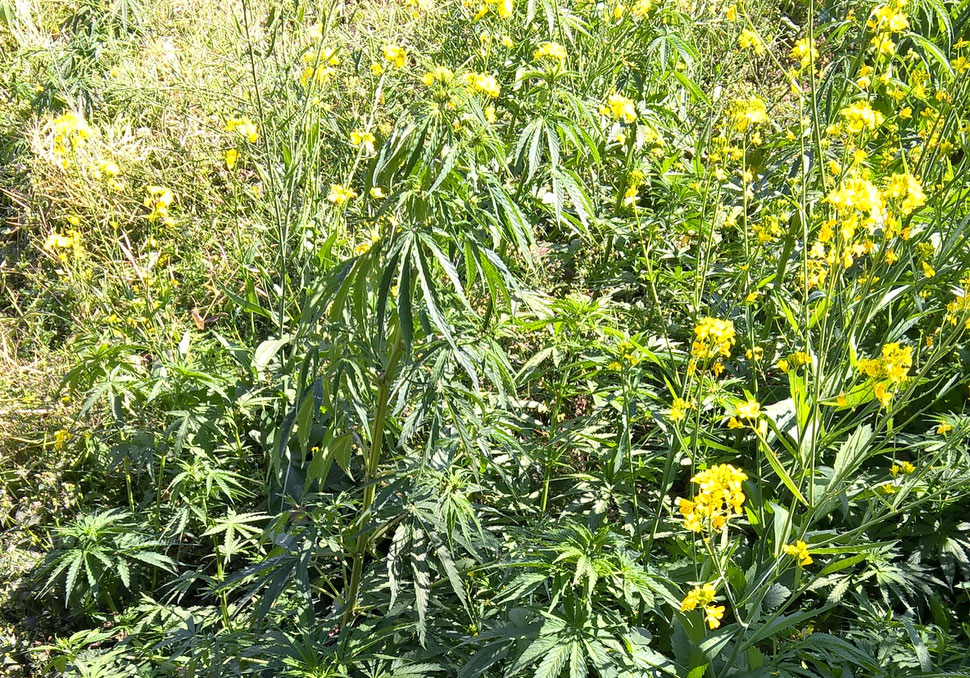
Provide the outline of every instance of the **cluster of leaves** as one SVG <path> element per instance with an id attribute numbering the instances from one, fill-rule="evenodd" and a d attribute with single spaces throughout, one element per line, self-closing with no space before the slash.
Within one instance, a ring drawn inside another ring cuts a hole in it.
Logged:
<path id="1" fill-rule="evenodd" d="M 508 676 L 950 675 L 967 669 L 970 551 L 966 336 L 968 326 L 967 43 L 968 12 L 944 3 L 843 3 L 797 8 L 536 0 L 391 4 L 384 10 L 241 0 L 225 24 L 234 39 L 222 42 L 233 88 L 247 91 L 183 153 L 151 154 L 124 138 L 131 160 L 116 172 L 99 165 L 113 150 L 105 103 L 77 95 L 98 70 L 78 69 L 33 133 L 22 145 L 41 215 L 45 193 L 76 219 L 35 235 L 39 269 L 78 305 L 65 391 L 80 396 L 76 424 L 58 440 L 77 455 L 82 514 L 46 524 L 46 555 L 27 583 L 57 631 L 22 660 L 69 675 Z M 86 2 L 62 27 L 73 43 L 110 28 L 111 40 L 154 40 L 148 6 Z M 236 224 L 231 265 L 210 272 L 219 294 L 205 307 L 178 283 L 210 247 L 178 239 L 208 223 Z M 220 100 L 184 87 L 183 120 Z M 0 1 L 0 16 L 22 33 L 25 21 Z M 198 152 L 201 182 L 181 172 Z"/>

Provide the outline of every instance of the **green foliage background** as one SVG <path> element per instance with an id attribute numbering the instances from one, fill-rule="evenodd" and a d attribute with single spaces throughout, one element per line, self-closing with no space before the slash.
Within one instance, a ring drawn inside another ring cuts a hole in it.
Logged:
<path id="1" fill-rule="evenodd" d="M 970 483 L 966 285 L 970 264 L 967 168 L 970 7 L 966 2 L 585 2 L 312 2 L 308 0 L 0 0 L 0 361 L 0 674 L 15 676 L 624 676 L 950 676 L 970 673 Z M 677 499 L 696 496 L 695 473 L 725 462 L 746 472 L 744 509 L 721 531 L 686 530 Z M 887 215 L 857 224 L 830 196 L 857 179 L 879 188 Z M 717 362 L 699 359 L 694 326 L 707 316 L 731 321 L 736 342 Z M 879 381 L 865 370 L 889 343 L 911 351 L 904 378 Z M 681 604 L 689 590 L 713 582 L 725 617 L 715 626 Z M 891 191 L 892 175 L 916 177 L 926 198 L 910 210 Z M 72 110 L 90 126 L 84 140 L 59 150 L 57 136 Z M 168 219 L 152 217 L 149 186 L 169 189 Z M 892 32 L 874 18 L 886 6 L 906 16 L 906 26 Z M 871 125 L 849 130 L 852 104 L 878 114 Z M 635 120 L 610 113 L 609 96 L 619 94 L 634 106 Z M 466 83 L 466 74 L 495 76 L 497 97 Z M 813 561 L 801 566 L 784 548 L 801 540 Z M 755 420 L 730 421 L 752 399 L 760 405 Z M 563 47 L 564 59 L 536 56 L 547 42 Z M 231 120 L 252 122 L 254 137 L 232 128 Z M 424 77 L 441 65 L 454 79 Z M 872 44 L 889 35 L 892 52 Z"/>

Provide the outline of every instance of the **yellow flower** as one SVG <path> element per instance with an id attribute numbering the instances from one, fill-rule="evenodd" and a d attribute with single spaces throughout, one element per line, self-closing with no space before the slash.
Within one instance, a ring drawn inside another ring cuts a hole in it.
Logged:
<path id="1" fill-rule="evenodd" d="M 675 397 L 667 414 L 669 421 L 676 423 L 681 421 L 685 418 L 687 410 L 690 409 L 691 405 L 688 401 L 679 397 Z"/>
<path id="2" fill-rule="evenodd" d="M 454 78 L 454 74 L 452 70 L 445 66 L 436 66 L 430 71 L 426 73 L 422 76 L 422 83 L 426 86 L 431 87 L 434 83 L 439 82 L 444 84 L 448 84 L 452 82 Z"/>
<path id="3" fill-rule="evenodd" d="M 936 429 L 936 433 L 939 435 L 945 435 L 952 430 L 952 426 L 946 421 L 942 421 Z"/>
<path id="4" fill-rule="evenodd" d="M 225 164 L 228 169 L 232 170 L 236 164 L 238 159 L 238 151 L 235 149 L 228 149 L 225 154 Z"/>
<path id="5" fill-rule="evenodd" d="M 766 50 L 764 43 L 758 34 L 746 28 L 741 31 L 738 44 L 743 49 L 751 49 L 759 56 L 764 54 Z"/>
<path id="6" fill-rule="evenodd" d="M 358 130 L 353 130 L 350 136 L 350 142 L 353 147 L 358 148 L 362 148 L 366 155 L 372 155 L 375 151 L 375 136 L 371 133 Z"/>
<path id="7" fill-rule="evenodd" d="M 396 44 L 391 43 L 384 46 L 382 51 L 385 59 L 390 62 L 393 67 L 399 68 L 405 65 L 407 57 L 407 50 Z"/>
<path id="8" fill-rule="evenodd" d="M 120 168 L 116 163 L 109 161 L 102 161 L 98 166 L 102 174 L 106 178 L 110 178 L 118 176 L 120 173 Z"/>
<path id="9" fill-rule="evenodd" d="M 716 595 L 716 586 L 712 583 L 706 583 L 700 586 L 695 586 L 683 599 L 681 605 L 681 611 L 691 611 L 695 609 L 699 606 L 703 607 L 712 603 Z"/>
<path id="10" fill-rule="evenodd" d="M 715 629 L 719 627 L 724 614 L 725 608 L 724 606 L 718 606 L 710 605 L 705 608 L 705 620 L 711 630 Z"/>
<path id="11" fill-rule="evenodd" d="M 741 508 L 745 500 L 742 484 L 748 477 L 744 472 L 729 464 L 719 464 L 699 472 L 690 481 L 699 487 L 693 501 L 680 499 L 680 512 L 685 516 L 685 528 L 693 532 L 702 532 L 706 526 L 715 531 L 725 528 L 730 517 L 741 515 Z"/>
<path id="12" fill-rule="evenodd" d="M 84 119 L 83 114 L 69 111 L 54 119 L 52 123 L 53 131 L 53 152 L 57 155 L 66 154 L 69 150 L 73 151 L 83 144 L 94 132 Z"/>
<path id="13" fill-rule="evenodd" d="M 483 93 L 492 98 L 497 98 L 501 92 L 501 87 L 494 75 L 483 73 L 471 73 L 466 76 L 466 82 L 473 92 Z"/>
<path id="14" fill-rule="evenodd" d="M 560 44 L 552 42 L 543 42 L 534 53 L 534 59 L 538 61 L 545 60 L 553 61 L 562 64 L 567 58 L 567 53 L 565 48 Z"/>
<path id="15" fill-rule="evenodd" d="M 872 40 L 871 44 L 879 54 L 886 54 L 891 55 L 895 53 L 896 49 L 896 43 L 886 34 L 876 35 Z"/>
<path id="16" fill-rule="evenodd" d="M 916 468 L 911 462 L 903 461 L 898 464 L 893 464 L 890 470 L 892 476 L 897 477 L 901 473 L 905 475 L 910 475 L 915 472 Z"/>
<path id="17" fill-rule="evenodd" d="M 380 231 L 375 227 L 370 231 L 368 240 L 365 240 L 357 244 L 354 249 L 355 255 L 359 256 L 367 253 L 380 238 Z"/>
<path id="18" fill-rule="evenodd" d="M 792 544 L 784 545 L 783 549 L 785 553 L 795 558 L 798 562 L 799 566 L 803 567 L 809 565 L 813 562 L 806 541 L 799 540 Z"/>
<path id="19" fill-rule="evenodd" d="M 887 196 L 900 201 L 900 210 L 905 215 L 911 214 L 916 209 L 923 206 L 927 200 L 919 179 L 908 172 L 893 174 L 889 179 L 885 192 Z"/>
<path id="20" fill-rule="evenodd" d="M 69 432 L 65 429 L 61 429 L 55 432 L 55 449 L 62 450 L 71 437 Z"/>
<path id="21" fill-rule="evenodd" d="M 637 0 L 630 9 L 630 12 L 632 16 L 638 19 L 643 19 L 648 16 L 654 5 L 654 0 Z"/>
<path id="22" fill-rule="evenodd" d="M 852 171 L 835 190 L 829 193 L 825 200 L 832 205 L 843 215 L 850 215 L 856 212 L 860 212 L 875 225 L 880 224 L 886 220 L 886 207 L 882 196 L 877 188 L 867 179 Z M 849 221 L 844 224 L 850 228 L 854 228 L 853 222 Z"/>
<path id="23" fill-rule="evenodd" d="M 848 131 L 853 134 L 858 134 L 864 131 L 874 132 L 884 123 L 884 116 L 879 112 L 872 109 L 868 102 L 862 101 L 858 101 L 842 109 L 840 113 L 846 122 Z"/>
<path id="24" fill-rule="evenodd" d="M 150 209 L 150 213 L 147 218 L 152 222 L 161 220 L 165 225 L 169 226 L 174 225 L 174 221 L 171 217 L 168 210 L 174 200 L 174 196 L 171 190 L 163 186 L 153 186 L 146 186 L 146 196 L 143 201 L 143 206 Z"/>
<path id="25" fill-rule="evenodd" d="M 760 403 L 756 400 L 752 398 L 740 403 L 736 407 L 735 414 L 738 418 L 750 421 L 754 421 L 761 417 L 760 407 Z"/>
<path id="26" fill-rule="evenodd" d="M 372 63 L 370 66 L 370 70 L 373 75 L 378 76 L 383 75 L 384 69 L 382 65 L 378 63 Z"/>
<path id="27" fill-rule="evenodd" d="M 624 199 L 623 201 L 624 205 L 629 207 L 637 204 L 639 196 L 639 188 L 635 185 L 627 188 L 624 194 Z"/>
<path id="28" fill-rule="evenodd" d="M 50 251 L 53 251 L 59 249 L 70 249 L 74 244 L 74 238 L 69 235 L 62 235 L 55 232 L 51 232 L 45 241 L 44 248 Z"/>
<path id="29" fill-rule="evenodd" d="M 884 383 L 880 382 L 875 384 L 874 389 L 875 397 L 883 408 L 888 408 L 893 398 L 893 393 L 887 389 Z"/>
<path id="30" fill-rule="evenodd" d="M 817 50 L 813 41 L 806 37 L 797 41 L 790 54 L 791 58 L 800 61 L 800 66 L 803 70 L 809 67 L 813 61 L 817 60 L 818 56 Z"/>
<path id="31" fill-rule="evenodd" d="M 250 143 L 256 143 L 259 138 L 258 126 L 247 117 L 230 118 L 226 126 L 226 132 L 236 132 Z"/>
<path id="32" fill-rule="evenodd" d="M 735 100 L 730 107 L 730 115 L 733 128 L 739 132 L 743 132 L 752 126 L 765 123 L 769 121 L 766 104 L 759 98 L 755 96 L 745 100 Z"/>
<path id="33" fill-rule="evenodd" d="M 886 344 L 882 347 L 882 354 L 881 361 L 882 373 L 891 380 L 893 384 L 898 384 L 907 379 L 909 370 L 912 366 L 912 347 L 908 346 L 903 346 L 898 343 L 894 342 Z"/>
<path id="34" fill-rule="evenodd" d="M 727 8 L 725 13 L 725 17 L 727 21 L 733 22 L 737 20 L 737 10 L 736 5 L 732 5 Z"/>
<path id="35" fill-rule="evenodd" d="M 703 359 L 713 358 L 717 356 L 730 357 L 730 350 L 736 342 L 735 328 L 732 321 L 718 319 L 711 317 L 706 317 L 701 319 L 695 327 L 695 339 L 692 345 L 692 354 L 698 358 Z"/>
<path id="36" fill-rule="evenodd" d="M 872 16 L 867 22 L 869 28 L 879 31 L 887 31 L 891 33 L 899 33 L 905 30 L 910 26 L 907 17 L 897 9 L 905 4 L 904 2 L 893 2 L 892 6 L 885 4 L 880 6 L 875 9 Z"/>
<path id="37" fill-rule="evenodd" d="M 372 198 L 377 199 L 382 199 L 386 197 L 386 194 L 380 186 L 374 186 L 369 190 L 369 194 Z"/>
<path id="38" fill-rule="evenodd" d="M 496 4 L 497 6 L 496 11 L 500 18 L 505 19 L 509 18 L 513 12 L 513 0 L 497 0 Z"/>
<path id="39" fill-rule="evenodd" d="M 336 205 L 343 205 L 348 201 L 357 197 L 357 193 L 351 189 L 349 189 L 340 184 L 332 184 L 329 192 L 327 198 L 330 202 Z"/>
<path id="40" fill-rule="evenodd" d="M 637 118 L 636 108 L 634 102 L 628 98 L 616 93 L 614 93 L 607 98 L 606 104 L 600 107 L 601 114 L 623 122 L 627 124 L 634 122 Z"/>

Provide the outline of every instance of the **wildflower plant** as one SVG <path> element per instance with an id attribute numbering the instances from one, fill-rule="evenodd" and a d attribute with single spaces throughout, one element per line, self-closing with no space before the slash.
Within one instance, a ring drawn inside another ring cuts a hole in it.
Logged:
<path id="1" fill-rule="evenodd" d="M 505 676 L 957 675 L 967 670 L 970 461 L 965 344 L 970 325 L 967 13 L 955 5 L 898 0 L 825 4 L 526 1 L 348 3 L 243 0 L 232 8 L 191 0 L 208 21 L 175 21 L 171 3 L 38 3 L 0 15 L 0 77 L 12 103 L 2 115 L 4 247 L 4 306 L 0 358 L 18 369 L 0 382 L 27 427 L 10 435 L 11 469 L 0 472 L 0 526 L 10 551 L 37 555 L 27 603 L 0 593 L 5 619 L 40 618 L 43 629 L 17 631 L 36 652 L 5 652 L 32 671 L 106 675 Z M 36 405 L 16 390 L 43 371 L 68 400 Z M 73 500 L 35 508 L 27 498 L 55 496 L 70 487 Z"/>

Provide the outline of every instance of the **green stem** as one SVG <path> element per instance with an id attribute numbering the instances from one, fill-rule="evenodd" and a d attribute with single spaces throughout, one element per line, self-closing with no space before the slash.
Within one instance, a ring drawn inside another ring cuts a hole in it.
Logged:
<path id="1" fill-rule="evenodd" d="M 364 523 L 376 496 L 376 477 L 379 466 L 384 434 L 384 425 L 387 413 L 391 388 L 399 361 L 403 353 L 403 343 L 399 329 L 378 386 L 377 406 L 371 432 L 371 445 L 366 458 L 363 501 L 358 518 L 358 525 Z M 345 608 L 341 626 L 346 626 L 353 620 L 363 569 L 363 562 L 373 536 L 372 531 L 362 531 L 358 536 L 355 548 L 351 577 L 345 598 Z"/>

